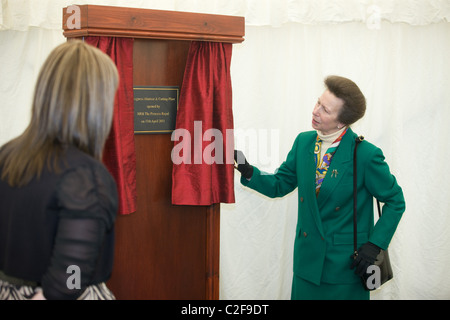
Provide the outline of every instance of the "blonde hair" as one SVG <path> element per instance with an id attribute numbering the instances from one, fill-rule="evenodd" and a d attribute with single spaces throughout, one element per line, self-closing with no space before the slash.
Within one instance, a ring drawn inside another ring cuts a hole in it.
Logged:
<path id="1" fill-rule="evenodd" d="M 0 151 L 0 167 L 2 167 L 1 179 L 6 181 L 10 186 L 22 186 L 28 183 L 35 177 L 39 177 L 45 165 L 52 171 L 59 171 L 57 164 L 63 151 L 67 146 L 72 145 L 101 161 L 104 144 L 110 132 L 114 108 L 114 100 L 118 82 L 118 72 L 112 60 L 105 54 L 98 49 L 79 40 L 71 40 L 55 48 L 50 54 L 41 68 L 35 88 L 31 119 L 30 123 L 23 133 L 3 146 Z"/>

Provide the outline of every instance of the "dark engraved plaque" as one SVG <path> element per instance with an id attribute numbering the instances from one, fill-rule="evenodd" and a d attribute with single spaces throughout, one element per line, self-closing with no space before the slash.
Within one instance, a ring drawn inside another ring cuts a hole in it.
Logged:
<path id="1" fill-rule="evenodd" d="M 137 86 L 133 88 L 134 94 L 134 134 L 153 134 L 170 133 L 175 130 L 177 109 L 178 105 L 179 87 L 145 86 L 147 87 Z"/>

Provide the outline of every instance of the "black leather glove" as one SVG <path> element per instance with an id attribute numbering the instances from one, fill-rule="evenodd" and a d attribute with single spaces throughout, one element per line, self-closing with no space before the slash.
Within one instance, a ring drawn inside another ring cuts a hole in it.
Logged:
<path id="1" fill-rule="evenodd" d="M 370 242 L 367 242 L 359 248 L 356 256 L 352 254 L 353 261 L 351 265 L 351 269 L 356 268 L 355 273 L 361 277 L 367 277 L 367 268 L 375 262 L 377 257 L 381 250 L 379 247 Z"/>
<path id="2" fill-rule="evenodd" d="M 241 174 L 244 178 L 249 179 L 252 177 L 253 173 L 253 166 L 250 165 L 247 161 L 242 151 L 238 150 L 234 150 L 234 159 L 237 164 L 237 169 Z"/>

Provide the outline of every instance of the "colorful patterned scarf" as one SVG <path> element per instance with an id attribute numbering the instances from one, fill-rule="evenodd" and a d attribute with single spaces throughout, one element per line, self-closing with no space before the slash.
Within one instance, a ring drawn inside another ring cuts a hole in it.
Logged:
<path id="1" fill-rule="evenodd" d="M 314 153 L 315 160 L 316 166 L 316 196 L 318 196 L 321 186 L 331 162 L 332 158 L 338 147 L 341 141 L 347 130 L 346 128 L 342 133 L 331 145 L 327 150 L 322 159 L 320 159 L 321 149 L 322 140 L 317 136 Z"/>

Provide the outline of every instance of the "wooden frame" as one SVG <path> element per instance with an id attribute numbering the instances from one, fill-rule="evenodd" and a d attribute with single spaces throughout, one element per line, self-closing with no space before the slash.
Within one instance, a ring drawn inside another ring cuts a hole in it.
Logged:
<path id="1" fill-rule="evenodd" d="M 102 6 L 96 5 L 80 5 L 81 15 L 81 29 L 68 29 L 67 24 L 68 19 L 73 13 L 67 13 L 66 7 L 63 12 L 63 23 L 64 35 L 68 38 L 88 36 L 100 36 L 123 37 L 182 40 L 196 40 L 235 43 L 242 42 L 245 31 L 244 21 L 243 17 L 194 13 L 157 10 Z"/>
<path id="2" fill-rule="evenodd" d="M 149 135 L 135 135 L 136 158 L 137 212 L 132 214 L 118 216 L 116 223 L 116 235 L 115 258 L 112 277 L 107 283 L 118 299 L 189 299 L 193 300 L 210 299 L 219 299 L 220 207 L 219 203 L 209 206 L 175 206 L 171 204 L 171 185 L 172 163 L 170 155 L 173 144 L 169 134 L 153 134 Z M 73 13 L 67 13 L 67 8 L 63 8 L 63 23 L 64 35 L 68 38 L 80 38 L 88 36 L 134 37 L 133 52 L 133 86 L 181 86 L 189 47 L 192 40 L 237 43 L 244 41 L 244 17 L 238 17 L 158 10 L 114 7 L 91 5 L 80 5 L 80 29 L 68 29 L 67 22 Z"/>

